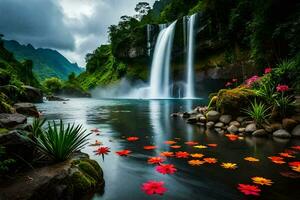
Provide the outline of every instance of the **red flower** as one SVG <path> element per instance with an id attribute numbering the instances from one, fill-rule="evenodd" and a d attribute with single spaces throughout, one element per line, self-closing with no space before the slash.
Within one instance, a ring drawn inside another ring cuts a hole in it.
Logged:
<path id="1" fill-rule="evenodd" d="M 129 137 L 128 136 L 127 141 L 136 141 L 140 139 L 137 137 Z"/>
<path id="2" fill-rule="evenodd" d="M 228 87 L 232 85 L 232 83 L 231 82 L 227 82 L 225 85 L 225 87 Z"/>
<path id="3" fill-rule="evenodd" d="M 289 86 L 287 85 L 282 85 L 278 84 L 276 88 L 277 92 L 284 92 L 289 90 Z"/>
<path id="4" fill-rule="evenodd" d="M 250 86 L 258 80 L 260 79 L 260 77 L 256 75 L 254 76 L 253 76 L 250 78 L 246 80 L 246 85 L 249 86 Z"/>
<path id="5" fill-rule="evenodd" d="M 152 150 L 156 149 L 156 146 L 144 146 L 144 149 L 147 150 Z"/>
<path id="6" fill-rule="evenodd" d="M 260 188 L 254 185 L 242 184 L 238 184 L 238 190 L 240 190 L 243 194 L 247 195 L 251 195 L 258 196 L 260 195 L 261 189 L 258 189 Z"/>
<path id="7" fill-rule="evenodd" d="M 164 186 L 164 182 L 162 181 L 149 181 L 147 182 L 142 184 L 142 189 L 141 187 L 142 191 L 143 191 L 148 195 L 155 195 L 153 194 L 163 195 L 167 190 Z"/>
<path id="8" fill-rule="evenodd" d="M 161 157 L 152 157 L 148 159 L 148 164 L 159 164 L 165 161 L 166 160 Z"/>
<path id="9" fill-rule="evenodd" d="M 108 147 L 100 147 L 95 151 L 96 153 L 96 155 L 106 155 L 110 152 L 110 148 Z"/>
<path id="10" fill-rule="evenodd" d="M 189 153 L 180 151 L 178 152 L 176 152 L 176 157 L 179 158 L 188 158 L 189 157 Z"/>
<path id="11" fill-rule="evenodd" d="M 238 81 L 238 79 L 234 78 L 232 80 L 233 84 L 234 83 Z"/>
<path id="12" fill-rule="evenodd" d="M 129 150 L 120 150 L 122 151 L 117 151 L 116 154 L 120 156 L 128 156 L 129 153 L 130 155 L 131 151 Z"/>
<path id="13" fill-rule="evenodd" d="M 155 167 L 157 168 L 155 168 L 157 172 L 158 172 L 165 175 L 166 174 L 174 174 L 177 170 L 173 164 L 162 164 L 157 166 Z"/>
<path id="14" fill-rule="evenodd" d="M 264 69 L 264 73 L 267 74 L 272 72 L 272 69 L 273 68 L 269 67 Z"/>

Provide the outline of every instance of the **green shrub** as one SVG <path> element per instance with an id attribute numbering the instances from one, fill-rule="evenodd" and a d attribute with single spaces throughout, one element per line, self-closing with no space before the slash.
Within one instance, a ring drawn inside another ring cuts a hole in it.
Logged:
<path id="1" fill-rule="evenodd" d="M 32 126 L 32 133 L 34 138 L 38 138 L 43 132 L 43 125 L 45 124 L 46 120 L 46 119 L 35 118 L 33 121 Z"/>
<path id="2" fill-rule="evenodd" d="M 257 124 L 257 125 L 261 125 L 271 116 L 270 111 L 270 107 L 268 107 L 264 104 L 262 102 L 258 103 L 257 104 L 256 98 L 253 103 L 252 101 L 250 108 L 244 110 L 244 112 L 254 120 Z"/>
<path id="3" fill-rule="evenodd" d="M 58 92 L 63 86 L 63 83 L 59 78 L 53 77 L 51 78 L 46 79 L 43 83 L 43 85 L 47 91 L 47 92 L 54 93 Z"/>
<path id="4" fill-rule="evenodd" d="M 276 107 L 279 112 L 279 113 L 282 118 L 285 117 L 290 114 L 294 107 L 294 97 L 292 96 L 284 96 L 283 94 L 281 95 L 277 95 L 279 96 L 275 99 Z"/>
<path id="5" fill-rule="evenodd" d="M 82 129 L 82 125 L 76 125 L 78 126 L 68 124 L 67 128 L 65 128 L 63 123 L 61 120 L 58 128 L 56 123 L 53 121 L 52 127 L 50 121 L 48 124 L 48 131 L 42 131 L 39 136 L 35 138 L 35 142 L 40 151 L 46 156 L 52 160 L 56 162 L 64 161 L 68 159 L 74 152 L 78 151 L 82 148 L 87 144 L 87 138 L 90 134 L 86 134 L 84 129 Z"/>

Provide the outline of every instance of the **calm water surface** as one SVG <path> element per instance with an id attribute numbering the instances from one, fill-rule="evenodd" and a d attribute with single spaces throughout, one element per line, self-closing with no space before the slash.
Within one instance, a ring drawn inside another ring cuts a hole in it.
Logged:
<path id="1" fill-rule="evenodd" d="M 95 156 L 93 152 L 97 147 L 86 146 L 84 152 L 89 153 L 92 159 L 97 160 L 103 169 L 106 185 L 103 193 L 92 195 L 89 199 L 98 200 L 133 200 L 156 199 L 179 200 L 183 199 L 196 200 L 210 200 L 214 199 L 223 200 L 229 200 L 248 199 L 236 189 L 238 183 L 251 184 L 251 177 L 260 176 L 271 179 L 275 183 L 271 186 L 261 186 L 262 191 L 260 199 L 278 200 L 299 199 L 300 195 L 299 188 L 299 179 L 283 177 L 280 173 L 289 171 L 288 165 L 275 165 L 266 157 L 275 155 L 293 145 L 300 145 L 300 140 L 277 140 L 257 138 L 246 138 L 235 141 L 230 141 L 225 137 L 216 133 L 209 133 L 198 127 L 187 124 L 181 119 L 170 118 L 170 114 L 174 112 L 188 110 L 195 106 L 206 102 L 202 100 L 110 100 L 84 99 L 72 99 L 65 104 L 61 102 L 48 102 L 38 105 L 38 109 L 40 109 L 48 120 L 62 119 L 66 122 L 74 122 L 83 124 L 86 129 L 98 128 L 102 131 L 100 136 L 92 135 L 91 141 L 100 140 L 106 146 L 110 147 L 112 152 L 102 160 L 101 156 Z M 190 153 L 201 153 L 208 157 L 214 157 L 218 159 L 219 163 L 211 165 L 205 164 L 199 167 L 193 167 L 187 164 L 187 159 L 168 158 L 167 163 L 174 164 L 178 170 L 174 175 L 163 175 L 156 172 L 153 165 L 147 165 L 147 159 L 151 156 L 158 156 L 161 151 L 175 151 L 165 144 L 164 140 L 171 140 L 175 138 L 181 138 L 178 144 L 183 146 L 177 151 L 186 151 Z M 168 191 L 162 196 L 148 196 L 140 190 L 141 184 L 149 180 L 164 181 Z M 201 144 L 216 143 L 218 148 L 198 149 L 184 145 L 185 141 L 197 141 Z M 224 169 L 219 166 L 221 162 L 230 162 L 237 163 L 239 168 L 235 170 Z M 113 152 L 127 148 L 133 152 L 130 157 L 119 157 Z M 129 136 L 140 136 L 140 141 L 130 143 L 122 138 Z M 257 157 L 261 162 L 251 163 L 242 159 L 248 156 Z M 151 151 L 143 150 L 144 145 L 157 145 L 158 149 Z M 299 160 L 299 155 L 294 160 Z"/>

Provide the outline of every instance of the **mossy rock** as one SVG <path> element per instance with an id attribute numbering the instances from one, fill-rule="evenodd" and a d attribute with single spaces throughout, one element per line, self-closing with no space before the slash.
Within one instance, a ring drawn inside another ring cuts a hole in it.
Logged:
<path id="1" fill-rule="evenodd" d="M 233 89 L 221 89 L 216 96 L 211 99 L 214 101 L 212 101 L 210 106 L 215 106 L 222 114 L 227 113 L 228 113 L 232 115 L 237 115 L 242 113 L 242 109 L 247 108 L 247 105 L 248 107 L 250 101 L 254 99 L 256 96 L 256 92 L 244 86 L 241 86 Z"/>
<path id="2" fill-rule="evenodd" d="M 0 93 L 0 113 L 14 113 L 14 110 L 12 106 L 11 107 L 11 103 L 6 95 L 1 92 Z"/>
<path id="3" fill-rule="evenodd" d="M 4 128 L 0 128 L 0 135 L 3 134 L 10 132 L 9 131 L 9 130 Z"/>
<path id="4" fill-rule="evenodd" d="M 82 173 L 83 172 L 78 171 L 74 173 L 73 174 L 71 177 L 71 183 L 73 187 L 75 193 L 79 193 L 86 192 L 90 191 L 92 187 L 91 180 Z"/>

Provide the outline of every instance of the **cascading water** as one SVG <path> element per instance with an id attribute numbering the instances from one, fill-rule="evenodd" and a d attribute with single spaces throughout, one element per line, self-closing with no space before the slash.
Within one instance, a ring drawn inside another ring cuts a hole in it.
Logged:
<path id="1" fill-rule="evenodd" d="M 176 25 L 176 21 L 169 25 L 166 29 L 162 26 L 160 26 L 161 31 L 159 33 L 155 47 L 152 63 L 151 69 L 150 86 L 150 98 L 156 99 L 166 98 L 170 98 L 170 67 L 171 55 L 173 43 L 175 29 Z"/>
<path id="2" fill-rule="evenodd" d="M 149 23 L 147 26 L 147 52 L 148 56 L 151 56 L 151 26 Z"/>
<path id="3" fill-rule="evenodd" d="M 185 98 L 195 98 L 194 83 L 194 49 L 195 37 L 195 33 L 194 29 L 196 20 L 197 14 L 195 14 L 191 16 L 188 21 L 188 43 L 187 62 L 187 80 L 186 93 Z"/>

